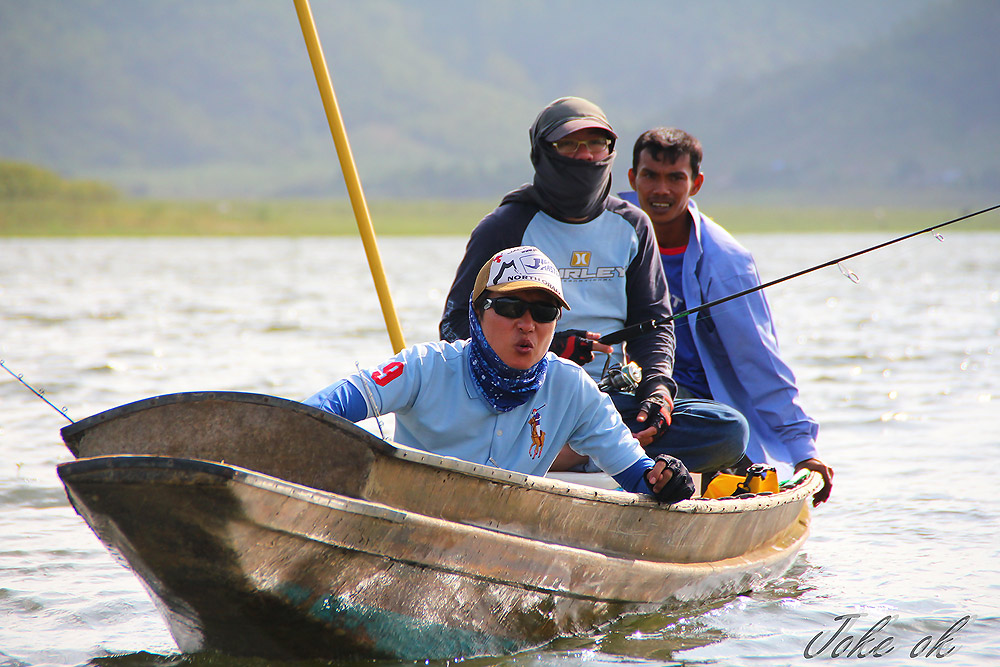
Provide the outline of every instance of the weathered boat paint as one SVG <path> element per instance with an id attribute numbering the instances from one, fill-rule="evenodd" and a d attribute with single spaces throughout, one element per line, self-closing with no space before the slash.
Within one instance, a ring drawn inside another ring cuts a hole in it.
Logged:
<path id="1" fill-rule="evenodd" d="M 348 421 L 300 403 L 269 396 L 232 392 L 198 392 L 155 397 L 113 409 L 62 428 L 63 439 L 78 458 L 119 454 L 147 454 L 225 462 L 315 488 L 457 522 L 608 554 L 684 563 L 722 560 L 758 548 L 799 514 L 799 506 L 788 499 L 760 496 L 747 500 L 695 500 L 671 505 L 671 512 L 649 512 L 660 506 L 651 497 L 578 485 L 465 462 L 383 441 Z M 796 501 L 809 495 L 800 488 Z"/>
<path id="2" fill-rule="evenodd" d="M 381 441 L 353 425 L 295 402 L 249 394 L 200 393 L 158 397 L 96 415 L 63 430 L 64 440 L 81 459 L 58 468 L 74 506 L 113 553 L 119 553 L 149 589 L 180 649 L 285 658 L 331 658 L 359 655 L 408 659 L 451 658 L 510 653 L 546 643 L 557 636 L 585 632 L 628 611 L 652 611 L 674 600 L 692 600 L 749 590 L 786 571 L 808 533 L 808 501 L 820 482 L 817 475 L 773 496 L 723 500 L 691 500 L 665 507 L 639 496 L 522 475 L 436 456 Z"/>

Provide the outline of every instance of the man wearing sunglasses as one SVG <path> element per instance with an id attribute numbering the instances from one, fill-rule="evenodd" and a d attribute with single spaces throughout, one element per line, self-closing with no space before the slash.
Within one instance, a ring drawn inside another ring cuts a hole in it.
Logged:
<path id="1" fill-rule="evenodd" d="M 482 220 L 473 231 L 446 302 L 440 326 L 441 338 L 452 342 L 469 336 L 469 321 L 465 314 L 466 300 L 482 263 L 503 248 L 525 244 L 539 247 L 558 267 L 564 289 L 574 308 L 561 319 L 551 348 L 557 355 L 578 362 L 596 382 L 602 378 L 609 353 L 613 362 L 624 363 L 623 350 L 595 342 L 599 335 L 643 322 L 664 319 L 670 314 L 667 285 L 649 218 L 636 206 L 609 195 L 616 136 L 600 107 L 576 96 L 557 99 L 540 112 L 529 130 L 534 181 L 506 195 L 499 206 Z M 649 453 L 666 453 L 681 459 L 691 471 L 709 472 L 730 466 L 742 457 L 747 441 L 747 423 L 737 411 L 714 401 L 686 400 L 674 402 L 676 386 L 672 378 L 674 340 L 672 327 L 667 325 L 627 342 L 627 355 L 642 368 L 642 380 L 634 393 L 612 392 L 610 396 L 629 427 Z M 555 469 L 586 464 L 586 459 L 568 450 Z"/>
<path id="2" fill-rule="evenodd" d="M 652 461 L 632 435 L 606 394 L 601 393 L 579 366 L 548 352 L 557 322 L 567 305 L 556 266 L 537 248 L 525 246 L 503 250 L 487 260 L 479 272 L 466 305 L 471 337 L 466 340 L 420 344 L 404 350 L 378 368 L 360 371 L 311 396 L 305 403 L 355 422 L 389 412 L 396 413 L 395 441 L 446 456 L 538 476 L 545 475 L 564 444 L 587 456 L 629 492 L 653 494 L 662 502 L 674 502 L 691 497 L 695 488 L 690 475 L 680 460 L 663 454 Z"/>

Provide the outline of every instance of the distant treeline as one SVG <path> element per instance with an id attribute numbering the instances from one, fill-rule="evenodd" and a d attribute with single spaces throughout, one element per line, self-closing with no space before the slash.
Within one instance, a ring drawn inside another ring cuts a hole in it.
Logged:
<path id="1" fill-rule="evenodd" d="M 291 236 L 358 236 L 358 228 L 352 205 L 346 198 L 168 200 L 130 197 L 102 182 L 66 179 L 51 171 L 28 164 L 0 161 L 0 237 Z M 925 227 L 970 211 L 931 207 L 900 209 L 888 208 L 793 206 L 789 207 L 750 205 L 726 206 L 705 201 L 702 208 L 734 233 L 850 232 L 858 231 L 891 233 Z M 379 236 L 468 236 L 476 223 L 496 205 L 495 200 L 392 199 L 374 198 L 367 202 L 376 232 Z M 962 224 L 962 230 L 996 230 L 996 214 Z"/>
<path id="2" fill-rule="evenodd" d="M 84 201 L 110 201 L 119 198 L 119 192 L 109 184 L 88 180 L 73 180 L 65 179 L 52 171 L 30 164 L 0 161 L 0 200 L 30 200 L 46 199 Z"/>

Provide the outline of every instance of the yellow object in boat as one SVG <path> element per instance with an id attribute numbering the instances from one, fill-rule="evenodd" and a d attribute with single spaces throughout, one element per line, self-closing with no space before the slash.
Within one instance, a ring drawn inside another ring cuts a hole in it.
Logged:
<path id="1" fill-rule="evenodd" d="M 717 474 L 709 483 L 703 494 L 704 498 L 720 498 L 732 496 L 737 496 L 748 493 L 776 493 L 779 489 L 776 470 L 772 467 L 761 464 L 752 464 L 748 470 L 746 476 L 721 473 Z"/>

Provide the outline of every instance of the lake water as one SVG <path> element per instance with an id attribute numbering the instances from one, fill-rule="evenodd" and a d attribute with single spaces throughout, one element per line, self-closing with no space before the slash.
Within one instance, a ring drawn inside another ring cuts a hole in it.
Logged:
<path id="1" fill-rule="evenodd" d="M 1000 233 L 953 233 L 941 242 L 929 233 L 849 261 L 858 284 L 831 267 L 768 289 L 784 353 L 798 376 L 804 406 L 821 422 L 821 456 L 837 470 L 832 500 L 815 511 L 811 536 L 789 575 L 762 592 L 666 612 L 625 618 L 593 636 L 567 639 L 515 658 L 466 660 L 474 665 L 808 665 L 831 661 L 831 647 L 813 659 L 803 655 L 811 639 L 815 653 L 839 625 L 838 615 L 861 614 L 846 633 L 858 636 L 885 617 L 892 618 L 876 635 L 894 650 L 864 662 L 880 665 L 931 664 L 954 666 L 1000 664 L 1000 325 Z M 0 359 L 74 419 L 153 395 L 192 390 L 248 391 L 300 399 L 360 365 L 377 363 L 392 353 L 359 240 L 334 238 L 280 239 L 0 240 Z M 66 419 L 0 370 L 0 667 L 27 665 L 257 665 L 261 662 L 182 657 L 137 579 L 110 556 L 68 504 L 55 465 L 71 459 L 58 434 Z M 380 240 L 391 289 L 408 344 L 436 338 L 437 320 L 465 238 Z M 767 281 L 883 241 L 885 235 L 744 236 Z M 921 657 L 956 623 L 969 616 L 936 651 L 946 657 Z"/>

